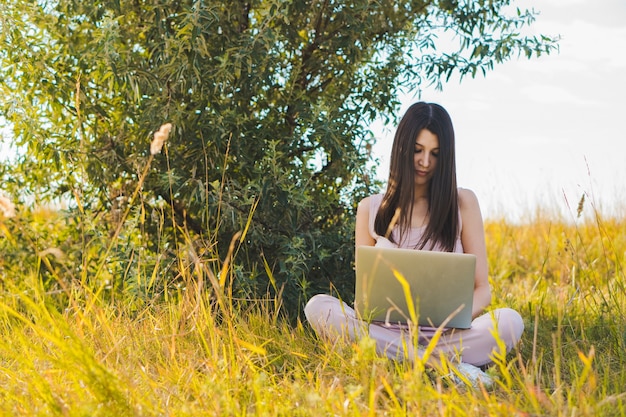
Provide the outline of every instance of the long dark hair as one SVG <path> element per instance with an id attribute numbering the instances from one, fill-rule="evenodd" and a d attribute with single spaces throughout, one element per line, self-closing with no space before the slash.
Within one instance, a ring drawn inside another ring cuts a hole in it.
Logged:
<path id="1" fill-rule="evenodd" d="M 400 209 L 400 215 L 396 225 L 399 229 L 400 243 L 407 235 L 410 229 L 415 189 L 414 151 L 416 138 L 422 130 L 426 129 L 438 137 L 439 151 L 435 171 L 429 184 L 428 203 L 428 214 L 429 220 L 422 238 L 416 248 L 422 250 L 429 241 L 433 245 L 439 244 L 442 249 L 449 252 L 453 251 L 459 230 L 458 197 L 455 160 L 455 137 L 451 118 L 443 107 L 434 103 L 418 102 L 409 107 L 399 124 L 395 134 L 391 156 L 388 186 L 375 220 L 374 229 L 378 235 L 385 236 L 397 209 Z M 389 238 L 393 240 L 390 233 Z"/>

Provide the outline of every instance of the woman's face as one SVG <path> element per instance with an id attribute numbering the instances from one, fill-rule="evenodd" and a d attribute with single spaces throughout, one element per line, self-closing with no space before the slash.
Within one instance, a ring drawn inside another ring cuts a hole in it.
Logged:
<path id="1" fill-rule="evenodd" d="M 414 158 L 415 178 L 416 185 L 420 185 L 427 184 L 431 179 L 435 171 L 437 160 L 439 153 L 439 143 L 438 136 L 426 129 L 422 129 L 415 140 Z"/>

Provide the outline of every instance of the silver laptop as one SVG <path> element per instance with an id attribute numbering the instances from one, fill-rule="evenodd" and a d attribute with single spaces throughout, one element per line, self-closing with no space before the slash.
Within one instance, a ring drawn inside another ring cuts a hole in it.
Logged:
<path id="1" fill-rule="evenodd" d="M 358 246 L 356 250 L 356 266 L 355 309 L 365 321 L 383 321 L 394 324 L 418 321 L 419 326 L 438 327 L 443 324 L 447 328 L 470 328 L 471 322 L 476 259 L 475 255 L 443 252 Z"/>

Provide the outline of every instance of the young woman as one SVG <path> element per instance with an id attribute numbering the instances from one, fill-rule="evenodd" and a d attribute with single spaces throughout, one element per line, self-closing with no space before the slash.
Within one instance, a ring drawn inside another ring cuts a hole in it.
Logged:
<path id="1" fill-rule="evenodd" d="M 458 359 L 457 370 L 474 385 L 479 381 L 486 385 L 491 384 L 491 378 L 479 368 L 492 362 L 494 353 L 506 354 L 518 343 L 524 328 L 523 320 L 517 312 L 508 308 L 500 308 L 484 314 L 491 301 L 491 295 L 483 222 L 477 198 L 471 190 L 457 188 L 456 176 L 454 132 L 451 119 L 446 110 L 438 104 L 419 102 L 409 108 L 397 128 L 392 149 L 389 178 L 386 192 L 365 198 L 358 204 L 355 233 L 355 244 L 441 251 L 470 253 L 476 255 L 476 267 L 473 300 L 473 320 L 470 330 L 447 330 L 441 336 L 436 346 L 435 357 L 442 353 L 452 359 Z M 407 326 L 363 322 L 351 307 L 330 295 L 316 295 L 310 299 L 305 308 L 306 319 L 320 336 L 331 339 L 347 337 L 353 340 L 365 333 L 376 341 L 378 352 L 392 358 L 416 358 L 434 335 L 434 329 L 418 328 L 418 347 L 413 345 Z M 507 352 L 502 352 L 498 339 L 502 342 Z"/>

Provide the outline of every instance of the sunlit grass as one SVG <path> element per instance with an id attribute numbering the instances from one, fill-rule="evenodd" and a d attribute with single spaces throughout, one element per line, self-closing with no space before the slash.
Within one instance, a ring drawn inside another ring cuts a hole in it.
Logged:
<path id="1" fill-rule="evenodd" d="M 356 343 L 330 344 L 317 339 L 306 323 L 284 321 L 277 298 L 244 302 L 229 299 L 227 272 L 238 260 L 207 265 L 196 255 L 181 260 L 184 284 L 165 297 L 138 304 L 130 298 L 105 296 L 104 284 L 93 288 L 75 277 L 64 277 L 64 269 L 42 261 L 17 276 L 3 276 L 0 298 L 0 415 L 139 415 L 314 415 L 533 416 L 537 415 L 566 416 L 626 415 L 626 292 L 624 286 L 624 267 L 626 248 L 625 219 L 602 218 L 597 212 L 590 218 L 565 219 L 543 213 L 520 225 L 491 219 L 485 223 L 495 306 L 512 306 L 523 314 L 526 327 L 520 347 L 506 357 L 495 358 L 496 365 L 488 371 L 498 380 L 489 390 L 453 385 L 438 373 L 425 370 L 418 364 L 392 362 L 377 355 L 372 340 L 364 339 Z M 61 290 L 50 292 L 41 281 L 41 269 L 55 271 L 52 278 L 68 282 Z M 6 244 L 23 245 L 4 228 Z"/>

